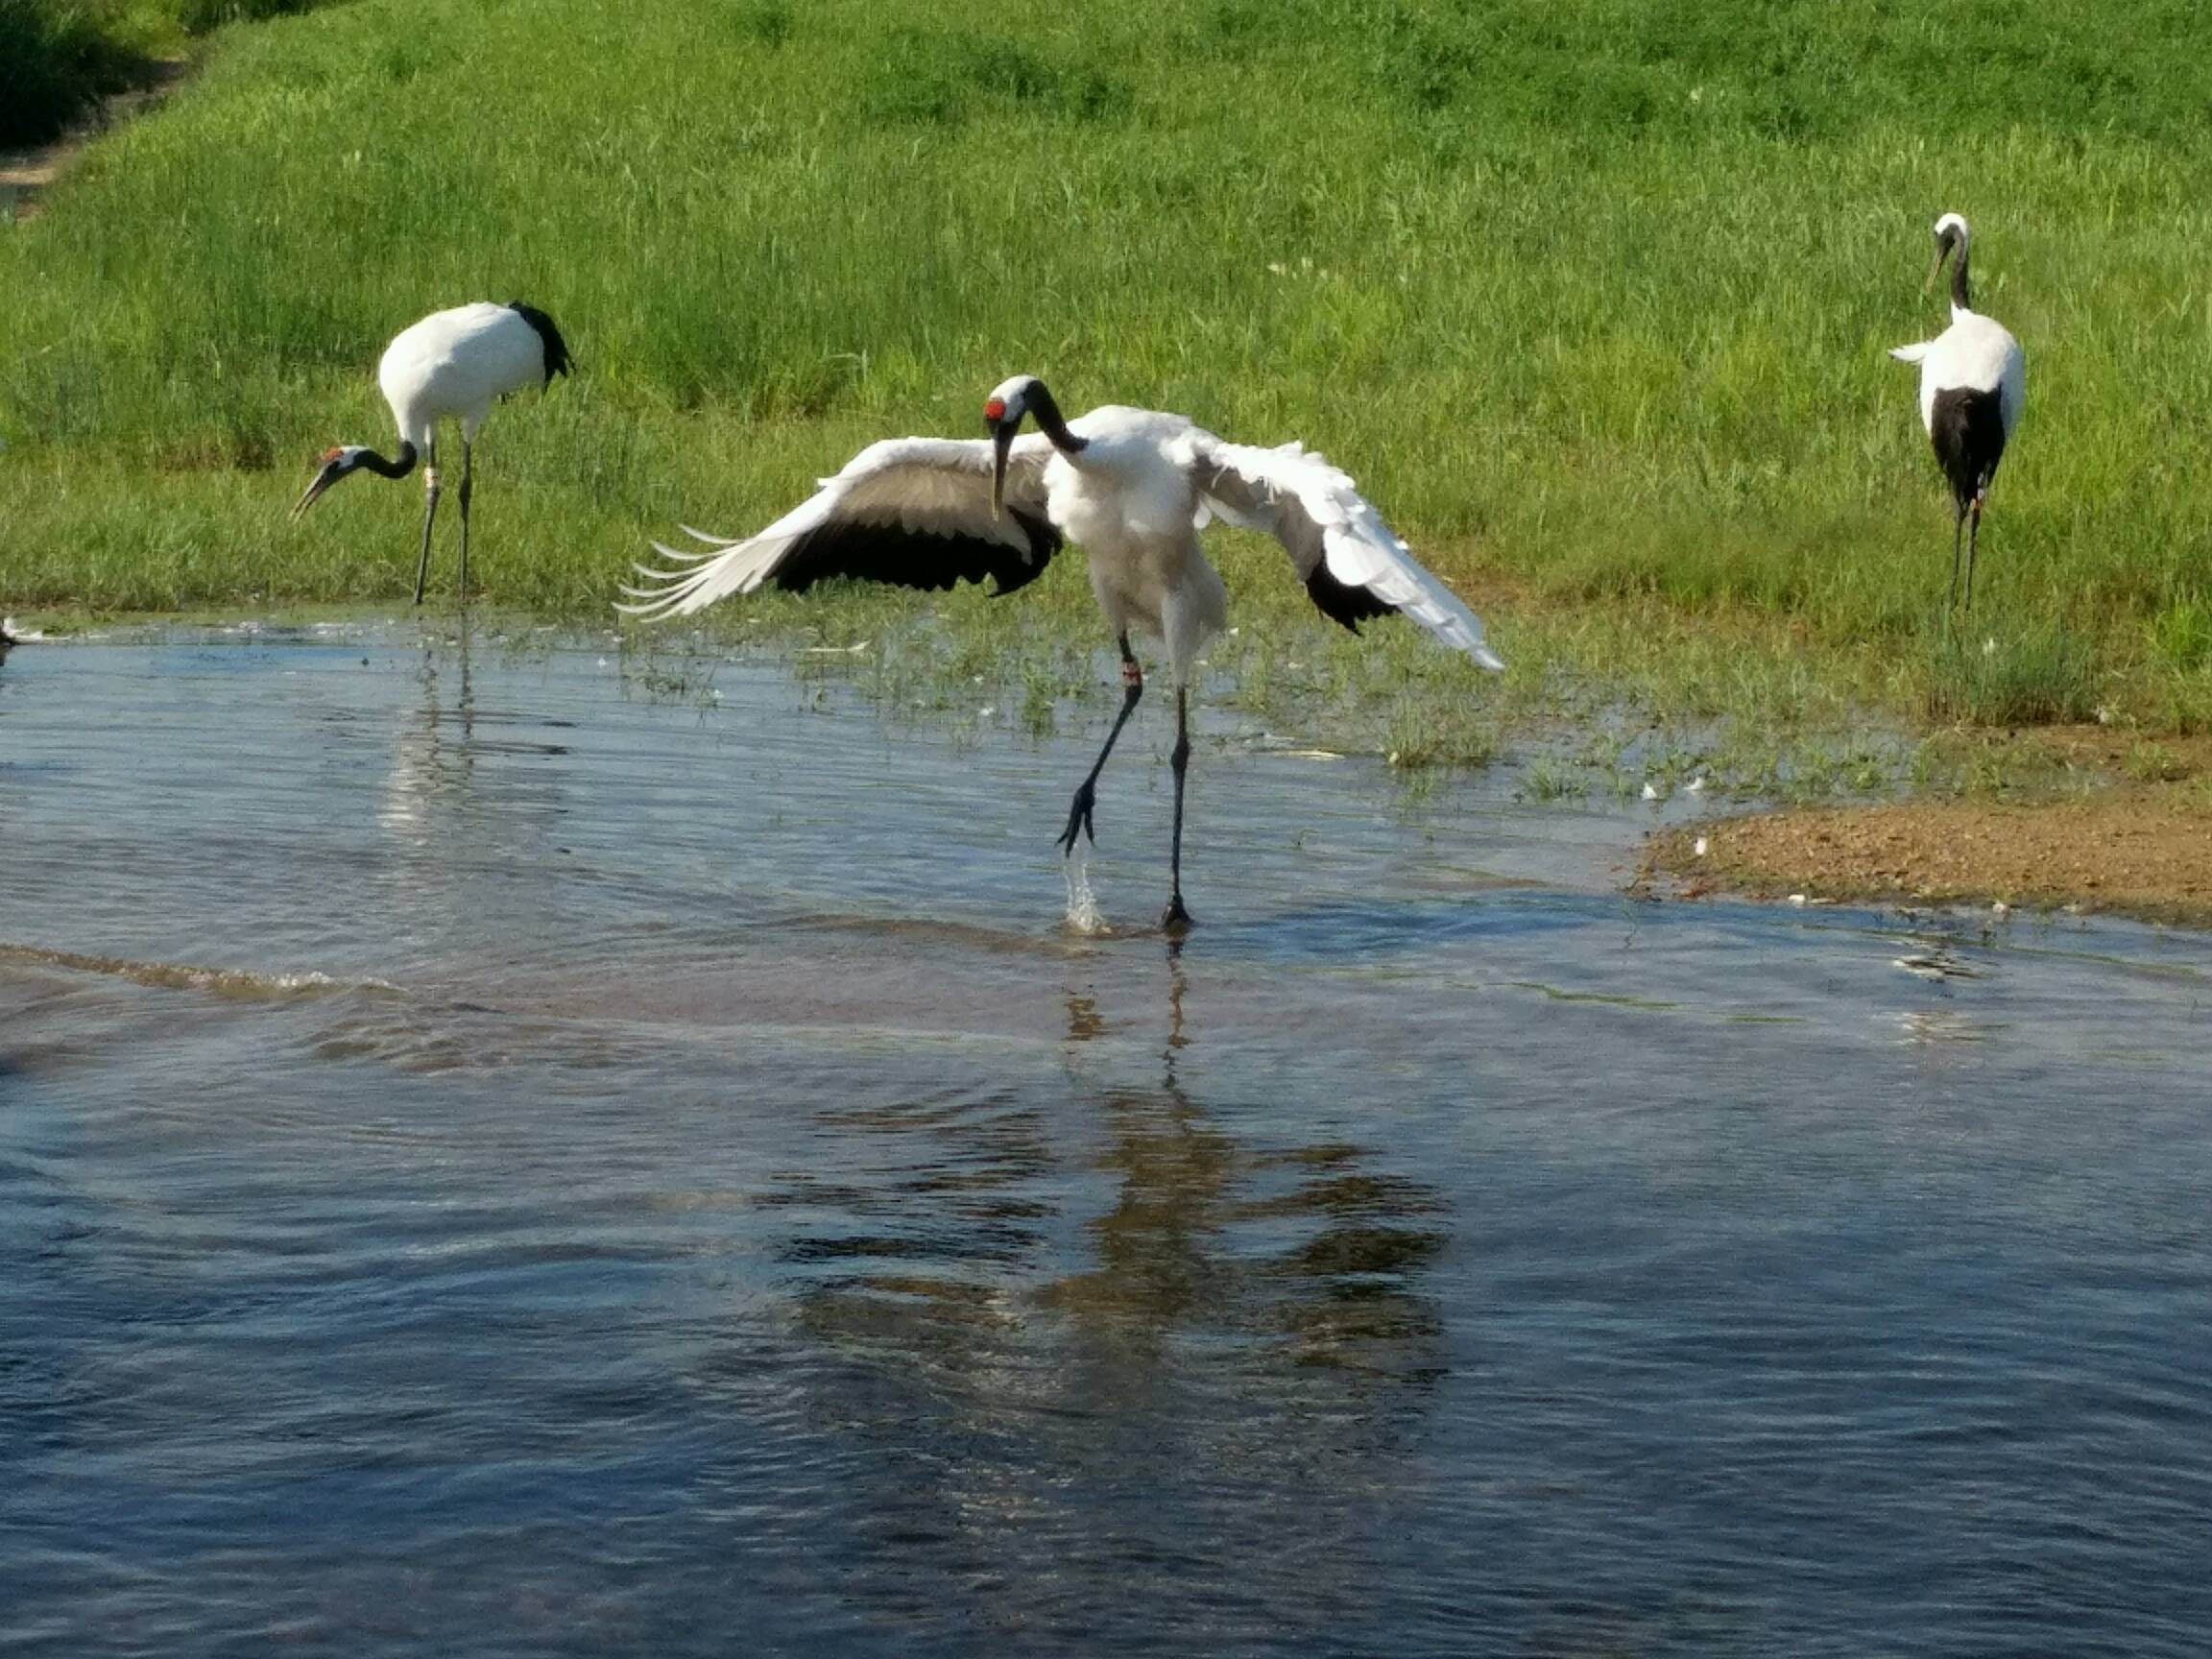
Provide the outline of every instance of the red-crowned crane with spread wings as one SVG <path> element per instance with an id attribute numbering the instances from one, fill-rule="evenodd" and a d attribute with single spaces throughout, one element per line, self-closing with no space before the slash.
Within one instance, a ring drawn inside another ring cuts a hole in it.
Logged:
<path id="1" fill-rule="evenodd" d="M 844 576 L 939 589 L 990 577 L 1000 594 L 1031 582 L 1067 540 L 1085 550 L 1094 594 L 1121 653 L 1124 702 L 1094 764 L 1076 789 L 1059 844 L 1071 854 L 1078 834 L 1091 835 L 1096 781 L 1144 685 L 1131 632 L 1163 641 L 1177 698 L 1171 890 L 1162 926 L 1177 935 L 1191 923 L 1180 887 L 1180 843 L 1189 752 L 1189 689 L 1197 651 L 1227 623 L 1226 587 L 1200 548 L 1200 532 L 1212 517 L 1277 537 L 1320 610 L 1357 633 L 1360 621 L 1399 612 L 1487 668 L 1502 669 L 1474 613 L 1420 565 L 1345 473 L 1295 443 L 1272 449 L 1229 444 L 1178 415 L 1108 405 L 1068 421 L 1040 378 L 1022 374 L 1000 384 L 984 403 L 986 439 L 906 438 L 872 444 L 804 503 L 756 535 L 733 541 L 685 528 L 709 550 L 690 554 L 656 544 L 673 566 L 641 569 L 648 582 L 622 610 L 653 620 L 694 613 L 725 596 Z M 1021 435 L 1026 418 L 1040 430 Z"/>

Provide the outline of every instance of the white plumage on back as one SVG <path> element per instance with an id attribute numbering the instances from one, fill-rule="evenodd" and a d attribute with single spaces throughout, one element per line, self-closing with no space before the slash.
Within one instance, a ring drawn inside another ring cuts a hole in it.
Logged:
<path id="1" fill-rule="evenodd" d="M 463 421 L 465 440 L 472 444 L 494 400 L 512 392 L 541 387 L 547 380 L 545 342 L 513 306 L 477 302 L 430 314 L 395 336 L 380 360 L 377 378 L 402 438 L 427 453 L 432 447 L 436 422 L 449 418 Z"/>
<path id="2" fill-rule="evenodd" d="M 1893 358 L 1920 365 L 1919 404 L 1924 429 L 1933 432 L 1936 397 L 1941 390 L 1956 388 L 1999 392 L 2002 421 L 2008 438 L 2024 410 L 2025 359 L 2018 342 L 2009 331 L 1987 315 L 1954 307 L 1952 325 L 1935 339 L 1890 349 Z"/>
<path id="3" fill-rule="evenodd" d="M 1968 282 L 1973 230 L 1962 215 L 1945 211 L 1933 226 L 1937 250 L 1930 279 L 1939 273 L 1945 260 L 1954 258 L 1949 326 L 1937 337 L 1890 349 L 1893 358 L 1921 366 L 1919 398 L 1924 429 L 1934 436 L 1936 397 L 1945 391 L 1999 392 L 2001 423 L 2008 438 L 2024 410 L 2025 358 L 2018 341 L 2001 324 L 1972 308 Z"/>

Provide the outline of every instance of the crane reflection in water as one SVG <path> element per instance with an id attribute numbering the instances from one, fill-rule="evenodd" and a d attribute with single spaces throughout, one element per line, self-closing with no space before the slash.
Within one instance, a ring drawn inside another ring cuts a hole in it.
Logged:
<path id="1" fill-rule="evenodd" d="M 1448 1200 L 1429 1182 L 1378 1167 L 1370 1149 L 1348 1140 L 1264 1147 L 1262 1116 L 1208 1107 L 1185 1080 L 1197 1045 L 1190 975 L 1169 955 L 1155 1080 L 1090 1080 L 1133 1059 L 1128 1027 L 1080 983 L 1066 988 L 1065 1100 L 950 1088 L 896 1104 L 823 1109 L 815 1129 L 839 1141 L 833 1179 L 786 1168 L 756 1199 L 790 1216 L 781 1269 L 798 1281 L 788 1314 L 806 1384 L 793 1410 L 850 1446 L 850 1526 L 899 1571 L 854 1570 L 852 1585 L 891 1613 L 950 1577 L 975 1586 L 974 1618 L 992 1628 L 1089 1624 L 1129 1595 L 1132 1572 L 1197 1587 L 1235 1581 L 1269 1551 L 1270 1602 L 1334 1617 L 1358 1604 L 1359 1561 L 1326 1541 L 1364 1531 L 1421 1480 L 1418 1447 L 1446 1363 L 1442 1314 L 1422 1282 L 1448 1241 Z M 1292 1538 L 1278 1525 L 1286 1507 L 1304 1518 Z"/>

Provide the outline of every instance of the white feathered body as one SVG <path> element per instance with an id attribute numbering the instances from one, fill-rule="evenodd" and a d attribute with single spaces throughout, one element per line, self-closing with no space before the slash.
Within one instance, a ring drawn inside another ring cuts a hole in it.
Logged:
<path id="1" fill-rule="evenodd" d="M 379 362 L 378 380 L 402 439 L 426 454 L 432 450 L 436 425 L 441 420 L 460 420 L 466 441 L 473 443 L 495 399 L 514 391 L 541 388 L 546 381 L 545 343 L 536 329 L 514 307 L 488 302 L 476 302 L 430 314 L 395 336 Z"/>
<path id="2" fill-rule="evenodd" d="M 1187 418 L 1110 404 L 1070 421 L 1069 428 L 1087 443 L 1073 457 L 1052 449 L 1043 473 L 1048 517 L 1085 552 L 1093 591 L 1111 633 L 1138 630 L 1166 643 L 1178 678 L 1186 680 L 1197 651 L 1228 620 L 1225 584 L 1202 552 L 1198 533 L 1210 517 L 1191 477 L 1196 437 L 1203 436 Z"/>
<path id="3" fill-rule="evenodd" d="M 1988 316 L 1954 304 L 1951 325 L 1935 339 L 1893 349 L 1892 356 L 1920 365 L 1919 404 L 1925 429 L 1933 433 L 1936 396 L 1946 390 L 1997 391 L 2004 431 L 2009 439 L 2023 410 L 2025 394 L 2025 356 L 2017 340 L 2006 327 Z"/>

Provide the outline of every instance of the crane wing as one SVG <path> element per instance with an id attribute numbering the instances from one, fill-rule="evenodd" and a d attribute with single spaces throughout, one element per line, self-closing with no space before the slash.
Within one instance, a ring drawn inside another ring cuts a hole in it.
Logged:
<path id="1" fill-rule="evenodd" d="M 636 602 L 615 609 L 652 620 L 691 613 L 726 596 L 752 592 L 768 583 L 796 591 L 828 577 L 846 576 L 934 590 L 993 577 L 997 595 L 1014 591 L 1039 574 L 1063 541 L 1046 516 L 1043 472 L 1050 444 L 1039 434 L 1015 442 L 1008 461 L 1002 517 L 991 512 L 992 442 L 912 437 L 877 443 L 862 451 L 809 499 L 753 537 L 733 540 L 681 527 L 708 549 L 690 553 L 654 543 L 670 566 L 637 565 L 648 586 L 622 588 Z"/>
<path id="2" fill-rule="evenodd" d="M 1197 433 L 1193 476 L 1206 508 L 1235 525 L 1274 535 L 1281 541 L 1319 609 L 1356 633 L 1360 620 L 1401 612 L 1489 669 L 1503 670 L 1503 662 L 1487 644 L 1481 621 L 1444 585 L 1425 569 L 1343 471 L 1295 442 L 1273 449 L 1234 445 Z"/>

